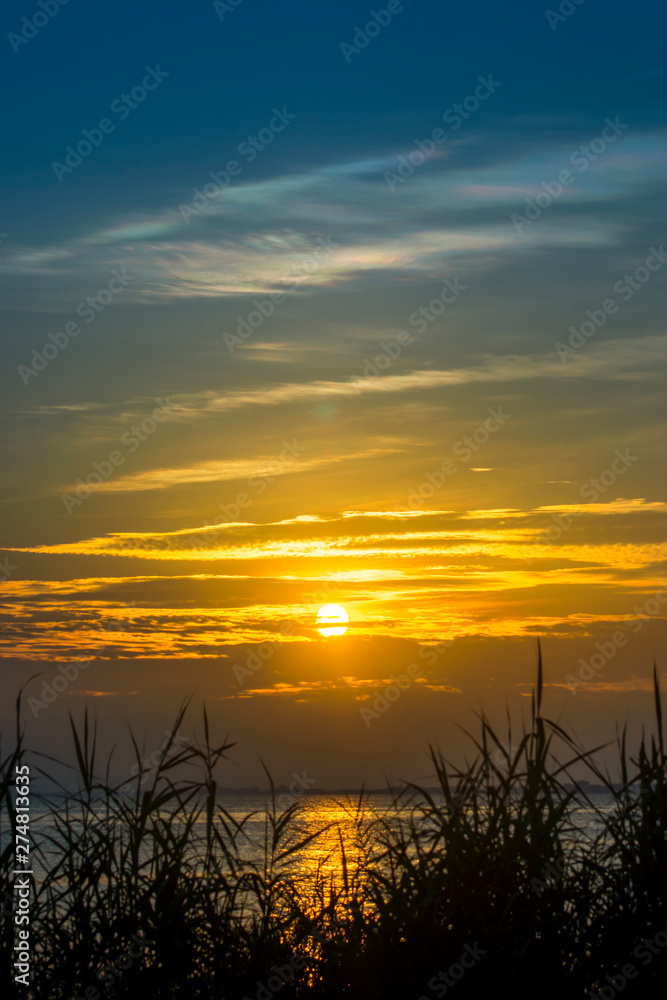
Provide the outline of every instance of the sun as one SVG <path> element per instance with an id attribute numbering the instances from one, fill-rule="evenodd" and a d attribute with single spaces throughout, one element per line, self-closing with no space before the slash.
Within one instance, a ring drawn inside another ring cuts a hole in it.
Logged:
<path id="1" fill-rule="evenodd" d="M 324 636 L 339 636 L 345 634 L 347 628 L 347 624 L 339 624 L 349 622 L 349 617 L 344 608 L 339 605 L 333 604 L 329 604 L 320 608 L 317 617 L 317 621 L 318 631 Z"/>

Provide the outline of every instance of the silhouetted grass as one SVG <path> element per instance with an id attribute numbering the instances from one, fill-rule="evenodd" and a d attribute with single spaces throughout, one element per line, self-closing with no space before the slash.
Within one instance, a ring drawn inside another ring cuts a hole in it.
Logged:
<path id="1" fill-rule="evenodd" d="M 14 924 L 11 907 L 1 907 L 0 973 L 3 996 L 35 996 L 40 1000 L 192 997 L 225 1000 L 283 995 L 408 1000 L 454 995 L 457 1000 L 484 994 L 505 998 L 616 995 L 624 966 L 632 963 L 637 973 L 622 989 L 623 996 L 664 997 L 667 948 L 652 940 L 667 927 L 667 773 L 658 678 L 654 667 L 656 729 L 630 756 L 625 729 L 617 740 L 622 783 L 616 785 L 596 764 L 594 754 L 542 714 L 542 665 L 539 657 L 530 726 L 513 748 L 511 731 L 500 737 L 482 713 L 476 734 L 468 734 L 473 755 L 466 768 L 453 768 L 432 748 L 438 791 L 406 786 L 386 815 L 368 811 L 364 794 L 349 807 L 354 846 L 340 838 L 340 878 L 317 868 L 304 883 L 300 853 L 319 832 L 304 832 L 299 801 L 281 810 L 272 782 L 269 806 L 261 815 L 264 833 L 262 857 L 248 850 L 247 823 L 228 812 L 216 789 L 216 771 L 232 744 L 212 740 L 205 712 L 202 738 L 184 747 L 169 743 L 147 786 L 141 773 L 114 786 L 108 760 L 99 774 L 96 733 L 85 713 L 81 726 L 70 719 L 78 792 L 66 792 L 52 804 L 49 823 L 36 824 L 39 876 L 32 905 L 33 985 L 30 991 L 13 981 Z M 26 753 L 18 696 L 16 740 L 0 764 L 0 830 L 14 830 L 13 775 Z M 572 780 L 572 769 L 583 764 L 609 793 L 604 809 Z M 4 842 L 0 858 L 4 886 L 12 886 L 13 844 Z M 134 934 L 136 956 L 128 967 L 97 975 L 128 952 Z M 596 831 L 582 827 L 581 810 L 596 817 Z M 53 760 L 43 757 L 41 773 L 53 774 Z M 186 710 L 182 708 L 171 731 L 178 732 Z M 138 765 L 142 755 L 133 739 Z"/>

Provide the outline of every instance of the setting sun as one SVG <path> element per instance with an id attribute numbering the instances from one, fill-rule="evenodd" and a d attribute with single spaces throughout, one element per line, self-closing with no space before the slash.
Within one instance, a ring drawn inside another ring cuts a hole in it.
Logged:
<path id="1" fill-rule="evenodd" d="M 329 604 L 320 608 L 317 618 L 318 631 L 324 636 L 339 636 L 345 634 L 347 628 L 347 624 L 340 625 L 339 623 L 348 623 L 349 617 L 344 608 L 339 605 L 333 604 Z"/>

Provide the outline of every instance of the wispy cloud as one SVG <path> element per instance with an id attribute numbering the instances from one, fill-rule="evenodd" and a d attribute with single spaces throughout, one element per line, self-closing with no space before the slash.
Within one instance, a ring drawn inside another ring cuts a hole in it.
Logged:
<path id="1" fill-rule="evenodd" d="M 258 564 L 283 560 L 285 573 L 292 562 L 319 560 L 322 566 L 329 565 L 326 575 L 352 573 L 369 569 L 358 562 L 374 560 L 380 578 L 385 567 L 393 571 L 397 555 L 418 580 L 451 577 L 451 587 L 496 590 L 512 586 L 537 587 L 548 577 L 555 559 L 559 566 L 559 583 L 582 581 L 587 574 L 601 583 L 600 572 L 623 573 L 657 565 L 667 558 L 667 543 L 635 540 L 592 542 L 590 536 L 571 533 L 556 546 L 544 545 L 535 540 L 543 530 L 544 509 L 536 508 L 529 511 L 484 511 L 431 514 L 431 524 L 418 531 L 412 519 L 387 518 L 383 513 L 374 515 L 375 522 L 363 514 L 295 518 L 269 523 L 236 522 L 162 532 L 120 532 L 63 543 L 6 549 L 12 551 L 59 555 L 72 554 L 188 563 L 215 562 L 222 568 L 225 562 L 249 561 Z M 613 515 L 634 520 L 663 511 L 663 506 L 634 501 L 615 504 L 586 505 L 591 519 Z M 447 572 L 433 573 L 430 568 L 436 559 L 449 559 Z M 532 518 L 536 523 L 525 528 L 510 515 L 523 519 Z M 485 527 L 472 526 L 482 519 Z M 530 569 L 526 559 L 536 562 Z M 396 579 L 391 571 L 385 579 Z"/>
<path id="2" fill-rule="evenodd" d="M 0 274 L 48 279 L 78 276 L 101 274 L 122 259 L 138 276 L 124 299 L 147 301 L 251 295 L 295 288 L 309 288 L 327 288 L 382 272 L 407 274 L 431 271 L 447 261 L 472 261 L 477 255 L 487 267 L 505 255 L 525 252 L 525 247 L 611 246 L 618 238 L 620 224 L 599 215 L 599 203 L 630 197 L 638 183 L 637 172 L 627 167 L 641 163 L 641 182 L 662 177 L 667 159 L 667 141 L 662 131 L 649 134 L 623 137 L 623 145 L 580 174 L 564 196 L 561 208 L 577 207 L 575 214 L 542 219 L 539 226 L 529 227 L 518 242 L 508 219 L 498 217 L 498 209 L 522 208 L 524 199 L 541 191 L 541 183 L 555 177 L 568 163 L 572 139 L 563 137 L 560 149 L 552 141 L 544 154 L 519 147 L 509 159 L 501 141 L 493 149 L 495 162 L 469 163 L 450 156 L 436 158 L 394 198 L 384 182 L 384 171 L 396 167 L 396 154 L 313 167 L 308 171 L 251 182 L 243 179 L 208 200 L 204 209 L 186 222 L 178 207 L 184 196 L 175 193 L 173 204 L 148 214 L 125 218 L 56 244 L 21 247 L 2 256 Z M 331 240 L 331 250 L 321 256 L 311 274 L 303 271 L 302 263 L 318 246 L 317 238 Z M 416 222 L 433 216 L 433 204 L 455 206 L 455 210 L 437 213 L 433 225 Z M 461 148 L 478 150 L 471 137 Z M 580 211 L 587 203 L 592 208 L 584 219 Z"/>
<path id="3" fill-rule="evenodd" d="M 447 386 L 481 383 L 509 383 L 540 379 L 597 379 L 630 380 L 651 377 L 659 378 L 656 368 L 667 363 L 667 333 L 591 345 L 565 366 L 555 353 L 526 355 L 483 355 L 480 364 L 475 367 L 444 370 L 414 371 L 398 374 L 363 377 L 351 377 L 343 381 L 319 380 L 308 382 L 275 384 L 260 389 L 234 390 L 221 395 L 211 391 L 194 394 L 174 394 L 172 398 L 179 403 L 181 419 L 198 418 L 210 412 L 227 412 L 248 407 L 262 407 L 341 397 L 404 393 Z"/>

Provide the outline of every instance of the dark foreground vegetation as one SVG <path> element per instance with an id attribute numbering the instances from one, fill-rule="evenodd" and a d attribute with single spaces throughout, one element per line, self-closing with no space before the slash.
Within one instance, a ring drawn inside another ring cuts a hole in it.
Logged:
<path id="1" fill-rule="evenodd" d="M 339 879 L 314 871 L 305 885 L 299 859 L 306 845 L 299 819 L 302 803 L 295 801 L 282 808 L 276 794 L 264 815 L 264 857 L 249 853 L 244 827 L 216 793 L 216 772 L 230 746 L 213 742 L 205 715 L 200 742 L 167 748 L 148 781 L 139 774 L 116 786 L 95 756 L 95 734 L 87 722 L 71 725 L 78 790 L 54 801 L 50 825 L 36 829 L 34 897 L 31 901 L 32 986 L 14 982 L 15 924 L 11 888 L 14 881 L 15 769 L 26 760 L 52 774 L 55 765 L 27 753 L 19 726 L 16 746 L 2 759 L 1 794 L 3 905 L 1 909 L 0 991 L 5 998 L 112 1000 L 122 998 L 232 1000 L 298 997 L 386 1000 L 558 997 L 664 997 L 667 966 L 667 771 L 658 680 L 654 669 L 656 732 L 629 749 L 623 732 L 618 740 L 620 782 L 613 783 L 571 735 L 542 715 L 542 669 L 539 663 L 530 728 L 513 748 L 511 734 L 496 734 L 484 716 L 471 740 L 472 762 L 460 771 L 431 751 L 440 791 L 408 787 L 399 796 L 400 815 L 370 816 L 361 797 L 352 813 L 355 847 L 343 846 Z M 610 797 L 590 796 L 571 780 L 572 767 L 584 764 Z M 582 833 L 583 810 L 597 812 L 597 833 Z"/>

